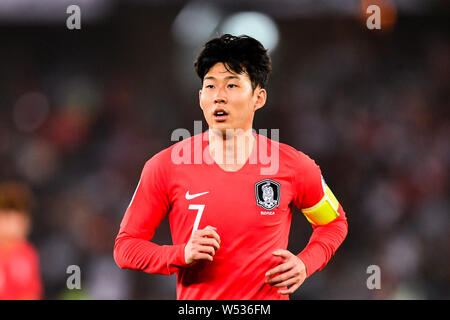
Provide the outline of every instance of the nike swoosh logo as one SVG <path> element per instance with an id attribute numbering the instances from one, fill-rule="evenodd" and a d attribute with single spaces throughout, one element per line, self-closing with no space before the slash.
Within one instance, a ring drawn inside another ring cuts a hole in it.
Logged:
<path id="1" fill-rule="evenodd" d="M 209 193 L 209 191 L 204 192 L 190 195 L 189 192 L 190 191 L 187 191 L 185 197 L 188 200 L 190 200 L 203 195 Z"/>

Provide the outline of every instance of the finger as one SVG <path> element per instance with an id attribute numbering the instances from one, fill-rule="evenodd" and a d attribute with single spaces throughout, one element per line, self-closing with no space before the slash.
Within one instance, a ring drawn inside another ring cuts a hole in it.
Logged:
<path id="1" fill-rule="evenodd" d="M 293 254 L 290 251 L 282 249 L 278 249 L 272 252 L 273 255 L 282 257 L 286 259 L 290 257 Z"/>
<path id="2" fill-rule="evenodd" d="M 199 230 L 196 231 L 195 235 L 199 237 L 210 237 L 216 239 L 216 240 L 220 245 L 220 237 L 216 231 L 214 230 L 216 229 L 212 229 L 213 227 L 208 228 L 207 226 L 207 228 Z"/>
<path id="3" fill-rule="evenodd" d="M 302 283 L 303 282 L 298 282 L 300 283 L 297 283 L 291 286 L 290 288 L 286 289 L 282 289 L 277 292 L 282 295 L 287 295 L 291 294 L 297 290 Z"/>
<path id="4" fill-rule="evenodd" d="M 217 229 L 218 228 L 209 225 L 205 227 L 206 228 L 196 230 L 197 233 L 200 232 L 212 231 L 216 231 Z"/>
<path id="5" fill-rule="evenodd" d="M 216 240 L 220 245 L 221 241 L 220 237 L 217 232 L 213 231 L 209 233 L 207 233 L 202 237 L 212 238 Z"/>
<path id="6" fill-rule="evenodd" d="M 204 228 L 199 230 L 208 231 L 217 231 L 217 227 L 214 227 L 209 225 Z"/>
<path id="7" fill-rule="evenodd" d="M 202 260 L 206 260 L 213 261 L 213 257 L 209 254 L 205 253 L 202 253 L 198 252 L 193 255 L 193 260 L 195 261 Z"/>
<path id="8" fill-rule="evenodd" d="M 282 273 L 287 271 L 291 269 L 292 269 L 293 265 L 292 263 L 288 262 L 284 263 L 283 263 L 272 269 L 265 273 L 267 274 L 264 274 L 268 277 L 272 276 L 273 275 L 278 273 Z"/>
<path id="9" fill-rule="evenodd" d="M 197 240 L 197 243 L 204 246 L 210 246 L 214 247 L 215 250 L 217 250 L 221 247 L 220 246 L 217 240 L 213 238 L 201 238 Z"/>
<path id="10" fill-rule="evenodd" d="M 294 277 L 291 277 L 284 281 L 274 284 L 271 285 L 274 287 L 278 287 L 282 288 L 283 287 L 287 287 L 291 286 L 295 284 L 299 281 L 299 279 Z"/>
<path id="11" fill-rule="evenodd" d="M 212 256 L 216 255 L 215 254 L 215 250 L 212 246 L 206 245 L 208 246 L 200 246 L 197 248 L 196 249 L 197 252 L 206 253 Z"/>
<path id="12" fill-rule="evenodd" d="M 266 283 L 273 284 L 271 285 L 276 284 L 282 282 L 291 278 L 295 278 L 297 275 L 295 274 L 295 270 L 291 269 L 289 270 L 271 278 L 266 279 Z"/>

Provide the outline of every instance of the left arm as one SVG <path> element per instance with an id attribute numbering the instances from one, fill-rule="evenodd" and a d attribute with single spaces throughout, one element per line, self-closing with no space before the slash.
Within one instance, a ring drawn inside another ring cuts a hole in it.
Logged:
<path id="1" fill-rule="evenodd" d="M 328 224 L 315 227 L 313 225 L 314 230 L 307 245 L 303 251 L 296 255 L 287 250 L 279 249 L 271 253 L 276 256 L 280 256 L 283 260 L 281 264 L 270 270 L 266 274 L 266 283 L 270 284 L 275 287 L 289 287 L 278 291 L 282 295 L 291 294 L 297 290 L 304 281 L 307 278 L 315 272 L 323 269 L 329 261 L 345 238 L 347 234 L 348 227 L 344 212 L 341 209 L 342 214 L 337 218 Z"/>
<path id="2" fill-rule="evenodd" d="M 326 265 L 342 243 L 346 237 L 348 232 L 348 226 L 345 212 L 340 204 L 338 210 L 339 216 L 332 221 L 324 225 L 313 225 L 313 232 L 305 249 L 296 256 L 303 261 L 306 267 L 306 277 L 310 277 L 314 272 L 322 270 Z"/>
<path id="3" fill-rule="evenodd" d="M 313 227 L 313 232 L 307 245 L 302 252 L 296 255 L 287 250 L 280 249 L 273 251 L 273 255 L 280 256 L 283 260 L 281 264 L 266 273 L 266 283 L 276 287 L 289 287 L 286 289 L 279 290 L 279 294 L 292 294 L 304 281 L 308 277 L 318 270 L 322 270 L 329 261 L 346 237 L 348 230 L 348 226 L 345 212 L 323 179 L 319 167 L 309 158 L 309 167 L 308 174 L 303 175 L 302 185 L 296 187 L 302 197 L 295 200 L 296 206 L 300 208 L 302 212 Z"/>

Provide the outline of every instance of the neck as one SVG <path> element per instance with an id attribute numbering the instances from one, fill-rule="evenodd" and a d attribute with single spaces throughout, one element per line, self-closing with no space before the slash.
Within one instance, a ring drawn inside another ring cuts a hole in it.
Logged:
<path id="1" fill-rule="evenodd" d="M 209 149 L 212 157 L 218 165 L 225 169 L 230 171 L 237 170 L 244 165 L 252 153 L 256 140 L 251 129 L 246 130 L 240 129 L 233 130 L 229 129 L 224 132 L 216 129 L 209 129 Z"/>

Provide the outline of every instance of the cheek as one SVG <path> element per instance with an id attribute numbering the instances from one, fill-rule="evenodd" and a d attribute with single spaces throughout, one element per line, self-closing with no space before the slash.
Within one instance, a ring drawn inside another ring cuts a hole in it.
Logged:
<path id="1" fill-rule="evenodd" d="M 211 109 L 211 103 L 208 102 L 205 98 L 201 98 L 200 101 L 200 107 L 201 107 L 204 118 L 208 124 L 210 124 L 212 120 Z"/>
<path id="2" fill-rule="evenodd" d="M 201 108 L 205 111 L 210 109 L 212 104 L 211 99 L 208 95 L 202 94 L 199 99 Z"/>
<path id="3" fill-rule="evenodd" d="M 202 111 L 206 117 L 206 114 L 207 106 L 203 100 L 200 100 L 200 106 L 202 110 Z"/>
<path id="4" fill-rule="evenodd" d="M 205 118 L 207 118 L 211 117 L 210 107 L 208 105 L 202 104 L 202 111 Z"/>

